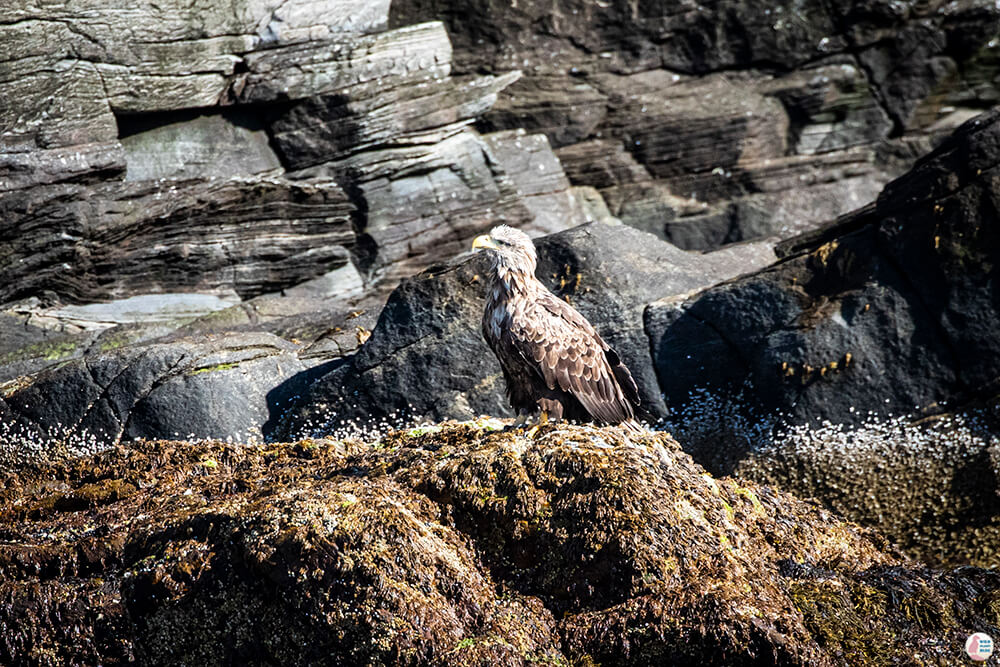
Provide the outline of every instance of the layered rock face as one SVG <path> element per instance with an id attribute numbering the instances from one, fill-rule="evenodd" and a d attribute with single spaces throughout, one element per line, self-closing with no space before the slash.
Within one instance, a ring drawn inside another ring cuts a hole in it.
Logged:
<path id="1" fill-rule="evenodd" d="M 253 3 L 226 9 L 154 2 L 125 10 L 102 1 L 83 14 L 51 15 L 33 7 L 14 8 L 16 22 L 3 27 L 5 79 L 0 181 L 4 210 L 4 303 L 47 289 L 65 301 L 93 301 L 146 292 L 237 292 L 242 298 L 279 290 L 345 265 L 349 253 L 365 276 L 408 272 L 453 253 L 471 235 L 497 220 L 550 232 L 584 220 L 547 146 L 535 144 L 533 150 L 551 169 L 543 192 L 519 192 L 521 165 L 503 147 L 522 138 L 510 132 L 487 140 L 468 127 L 518 75 L 450 77 L 451 43 L 439 22 L 386 29 L 387 4 L 370 4 L 354 15 L 332 2 Z M 255 230 L 247 235 L 216 233 L 208 250 L 190 246 L 186 226 L 197 227 L 198 209 L 230 214 L 234 224 Z M 118 266 L 146 262 L 140 248 L 157 248 L 161 257 L 181 256 L 186 270 L 149 266 L 151 276 L 175 274 L 161 284 L 142 284 Z M 97 244 L 120 246 L 123 256 L 105 264 L 90 258 Z M 101 290 L 66 285 L 67 278 L 101 280 Z M 279 276 L 268 276 L 283 260 L 298 268 Z M 235 202 L 226 186 L 237 188 L 243 197 Z M 536 223 L 535 210 L 551 214 Z"/>
<path id="2" fill-rule="evenodd" d="M 73 387 L 72 375 L 103 397 L 118 374 L 87 380 L 91 359 L 153 380 L 138 384 L 160 392 L 184 374 L 257 358 L 258 346 L 243 347 L 244 333 L 265 333 L 281 339 L 263 346 L 297 360 L 270 380 L 276 396 L 297 396 L 310 380 L 343 363 L 312 395 L 343 419 L 383 416 L 397 409 L 440 417 L 504 411 L 490 360 L 465 374 L 457 366 L 484 354 L 473 325 L 463 325 L 451 376 L 440 381 L 448 400 L 359 381 L 398 343 L 377 329 L 372 345 L 354 359 L 342 361 L 367 339 L 386 294 L 400 279 L 465 249 L 470 237 L 501 221 L 543 234 L 614 216 L 685 247 L 712 248 L 723 242 L 807 228 L 873 198 L 885 180 L 955 122 L 994 100 L 996 8 L 988 4 L 825 7 L 716 5 L 525 5 L 401 2 L 348 5 L 335 0 L 243 3 L 224 8 L 167 2 L 124 6 L 95 1 L 73 11 L 18 4 L 0 30 L 4 107 L 0 112 L 0 361 L 4 422 L 31 433 L 100 434 L 100 438 L 270 435 L 279 408 L 263 385 L 253 410 L 225 422 L 249 421 L 246 428 L 212 427 L 212 415 L 166 419 L 141 429 L 129 411 L 148 397 L 143 391 L 118 403 L 114 418 L 93 420 L 94 401 L 48 409 L 60 393 L 20 393 L 49 369 L 39 386 Z M 692 379 L 656 356 L 664 317 L 640 309 L 760 268 L 771 259 L 764 245 L 697 259 L 671 246 L 608 228 L 593 248 L 568 241 L 544 270 L 551 284 L 599 321 L 638 372 L 649 418 L 663 417 Z M 419 313 L 405 324 L 411 354 L 434 342 Z M 383 320 L 438 306 L 434 299 L 411 303 L 404 288 Z M 170 345 L 182 365 L 144 368 L 164 347 Z M 285 421 L 292 430 L 325 408 L 305 405 Z M 462 317 L 474 322 L 474 292 L 461 291 Z M 621 307 L 605 306 L 598 294 L 620 291 Z M 898 385 L 893 407 L 911 401 L 910 389 Z M 961 391 L 942 374 L 941 397 Z M 620 275 L 607 284 L 587 285 L 608 271 Z"/>
<path id="3" fill-rule="evenodd" d="M 871 201 L 887 181 L 899 174 L 943 132 L 996 103 L 998 11 L 994 3 L 892 2 L 833 3 L 805 2 L 750 3 L 737 0 L 706 2 L 517 2 L 455 2 L 451 0 L 406 0 L 392 3 L 392 25 L 441 17 L 453 38 L 456 70 L 497 74 L 519 68 L 525 77 L 502 93 L 498 103 L 483 117 L 483 128 L 522 127 L 548 135 L 573 182 L 599 188 L 613 213 L 625 222 L 689 248 L 710 248 L 729 241 L 792 233 L 816 226 Z"/>

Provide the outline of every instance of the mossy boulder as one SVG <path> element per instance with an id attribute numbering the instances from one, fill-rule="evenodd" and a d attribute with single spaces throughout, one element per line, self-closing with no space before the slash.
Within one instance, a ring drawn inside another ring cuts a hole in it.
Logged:
<path id="1" fill-rule="evenodd" d="M 630 435 L 617 428 L 549 425 L 534 434 L 487 422 L 393 432 L 373 442 L 325 439 L 240 447 L 217 442 L 139 442 L 78 460 L 10 473 L 0 486 L 0 662 L 7 664 L 407 664 L 411 665 L 632 664 L 956 664 L 966 635 L 977 630 L 1000 636 L 1000 574 L 980 569 L 930 570 L 900 555 L 881 536 L 769 487 L 708 475 L 667 434 Z"/>

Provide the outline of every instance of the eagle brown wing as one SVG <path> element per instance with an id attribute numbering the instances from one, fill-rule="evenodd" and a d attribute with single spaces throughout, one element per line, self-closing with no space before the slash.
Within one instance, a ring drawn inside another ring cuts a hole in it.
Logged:
<path id="1" fill-rule="evenodd" d="M 511 342 L 521 357 L 534 365 L 550 389 L 559 389 L 574 396 L 595 421 L 614 424 L 634 418 L 633 404 L 639 404 L 637 388 L 631 375 L 614 350 L 607 345 L 589 322 L 573 307 L 549 293 L 534 301 L 525 317 L 514 323 L 511 332 Z"/>

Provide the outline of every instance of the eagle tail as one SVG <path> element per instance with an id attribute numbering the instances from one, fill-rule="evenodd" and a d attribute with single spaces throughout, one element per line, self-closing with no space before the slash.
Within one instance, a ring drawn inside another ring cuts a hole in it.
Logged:
<path id="1" fill-rule="evenodd" d="M 623 420 L 620 425 L 627 431 L 633 434 L 638 435 L 648 433 L 636 420 L 632 419 Z"/>

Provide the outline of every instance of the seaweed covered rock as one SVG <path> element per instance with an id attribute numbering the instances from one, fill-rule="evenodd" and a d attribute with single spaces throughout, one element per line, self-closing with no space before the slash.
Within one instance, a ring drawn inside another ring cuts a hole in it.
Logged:
<path id="1" fill-rule="evenodd" d="M 929 665 L 958 662 L 965 636 L 974 630 L 1000 634 L 1000 575 L 975 568 L 947 571 L 925 569 L 894 553 L 880 536 L 778 491 L 733 479 L 713 479 L 665 434 L 628 435 L 619 429 L 547 425 L 535 436 L 488 421 L 391 432 L 375 442 L 308 440 L 290 444 L 235 446 L 218 443 L 145 442 L 67 463 L 26 469 L 5 476 L 0 487 L 0 660 L 6 664 L 306 664 L 517 665 L 529 662 L 583 664 L 865 665 L 906 663 L 916 653 Z"/>
<path id="2" fill-rule="evenodd" d="M 972 565 L 995 568 L 1000 565 L 1000 459 L 995 457 L 1000 448 L 996 433 L 1000 432 L 1000 405 L 995 404 L 972 411 L 938 416 L 915 424 L 906 418 L 873 418 L 858 427 L 847 428 L 829 423 L 788 428 L 771 442 L 750 452 L 735 466 L 734 475 L 773 485 L 802 498 L 813 498 L 846 518 L 875 528 L 920 562 L 936 566 Z"/>

